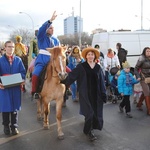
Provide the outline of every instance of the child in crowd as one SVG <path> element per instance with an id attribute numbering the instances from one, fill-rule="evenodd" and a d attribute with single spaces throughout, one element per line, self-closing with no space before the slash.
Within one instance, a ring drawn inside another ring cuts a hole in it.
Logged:
<path id="1" fill-rule="evenodd" d="M 134 101 L 134 104 L 137 104 L 137 100 L 138 98 L 138 102 L 142 94 L 143 89 L 142 91 L 142 87 L 140 81 L 139 83 L 135 84 L 134 85 L 134 93 L 133 97 Z"/>
<path id="2" fill-rule="evenodd" d="M 124 107 L 125 109 L 126 115 L 128 118 L 132 118 L 132 116 L 130 112 L 131 112 L 130 99 L 131 94 L 132 96 L 133 90 L 133 85 L 139 82 L 140 79 L 138 79 L 136 80 L 130 72 L 130 66 L 128 62 L 126 60 L 126 62 L 122 64 L 123 68 L 123 70 L 121 72 L 119 77 L 118 78 L 118 90 L 121 95 L 122 96 L 123 96 L 122 102 L 120 103 L 119 108 L 121 113 L 125 112 L 124 111 Z"/>
<path id="3" fill-rule="evenodd" d="M 117 98 L 118 100 L 120 95 L 118 91 L 118 86 L 117 81 L 120 74 L 120 69 L 113 77 L 111 81 L 111 86 L 113 89 L 112 90 L 114 91 L 115 99 L 114 98 L 113 103 L 117 103 Z"/>

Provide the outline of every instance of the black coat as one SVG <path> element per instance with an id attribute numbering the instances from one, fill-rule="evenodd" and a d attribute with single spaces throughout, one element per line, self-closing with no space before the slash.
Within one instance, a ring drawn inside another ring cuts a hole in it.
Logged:
<path id="1" fill-rule="evenodd" d="M 95 67 L 98 69 L 96 69 L 97 83 L 96 81 L 97 91 L 97 97 L 96 101 L 97 105 L 96 107 L 92 107 L 92 106 L 89 99 L 88 92 L 88 87 L 86 71 L 85 72 L 84 65 L 88 63 L 86 62 L 79 64 L 76 68 L 72 70 L 73 71 L 69 73 L 67 78 L 65 82 L 66 82 L 66 85 L 70 85 L 75 81 L 77 80 L 77 89 L 79 92 L 80 111 L 80 115 L 81 114 L 88 118 L 88 117 L 93 115 L 97 118 L 97 122 L 95 126 L 94 124 L 94 128 L 97 129 L 101 130 L 103 126 L 103 102 L 107 101 L 106 100 L 106 91 L 104 77 L 102 70 L 100 66 L 101 65 L 96 64 Z M 93 110 L 96 108 L 98 110 Z M 96 114 L 93 112 L 97 112 Z"/>
<path id="2" fill-rule="evenodd" d="M 127 50 L 123 49 L 125 48 L 120 48 L 118 51 L 118 58 L 120 63 L 121 69 L 122 67 L 122 63 L 123 63 L 128 60 L 127 59 L 126 56 L 127 58 L 127 52 L 128 54 Z"/>

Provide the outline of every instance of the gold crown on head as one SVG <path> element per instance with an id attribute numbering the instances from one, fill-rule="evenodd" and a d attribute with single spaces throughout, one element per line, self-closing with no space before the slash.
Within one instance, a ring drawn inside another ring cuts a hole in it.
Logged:
<path id="1" fill-rule="evenodd" d="M 126 61 L 123 63 L 122 62 L 122 66 L 125 70 L 125 68 L 130 68 L 131 67 L 129 63 Z"/>
<path id="2" fill-rule="evenodd" d="M 16 41 L 20 41 L 19 40 L 21 41 L 22 39 L 22 37 L 18 35 L 16 37 Z"/>

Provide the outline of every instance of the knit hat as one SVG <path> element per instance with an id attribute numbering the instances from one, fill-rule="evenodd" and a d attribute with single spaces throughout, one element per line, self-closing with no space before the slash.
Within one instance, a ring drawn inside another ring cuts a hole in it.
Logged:
<path id="1" fill-rule="evenodd" d="M 99 50 L 91 47 L 88 47 L 82 50 L 82 56 L 86 61 L 86 56 L 89 51 L 90 53 L 90 51 L 95 53 L 96 59 L 96 60 L 99 59 L 100 55 L 100 52 L 98 51 Z"/>
<path id="2" fill-rule="evenodd" d="M 122 62 L 123 69 L 128 68 L 130 68 L 131 67 L 129 63 L 126 61 L 123 63 Z"/>

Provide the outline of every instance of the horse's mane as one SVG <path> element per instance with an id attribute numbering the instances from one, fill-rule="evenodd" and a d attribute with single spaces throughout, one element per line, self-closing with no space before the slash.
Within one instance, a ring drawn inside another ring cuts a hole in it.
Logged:
<path id="1" fill-rule="evenodd" d="M 58 47 L 54 47 L 53 50 L 53 52 L 51 54 L 50 60 L 47 67 L 47 73 L 48 79 L 51 79 L 52 77 L 53 69 L 52 71 L 53 61 L 54 60 L 62 53 L 63 56 L 64 55 L 66 54 L 63 54 L 63 50 L 62 47 L 56 46 Z"/>
<path id="2" fill-rule="evenodd" d="M 63 55 L 62 51 L 63 53 L 62 48 L 62 47 L 57 46 L 59 47 L 54 47 L 53 51 L 53 55 L 52 53 L 51 58 L 56 59 L 56 58 L 61 52 Z"/>

